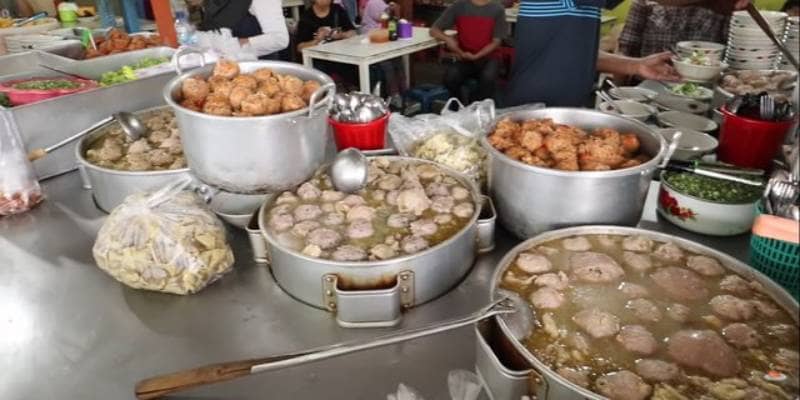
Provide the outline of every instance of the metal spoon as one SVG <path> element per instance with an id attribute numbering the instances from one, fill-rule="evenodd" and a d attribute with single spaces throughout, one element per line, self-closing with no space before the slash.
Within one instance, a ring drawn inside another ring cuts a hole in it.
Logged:
<path id="1" fill-rule="evenodd" d="M 683 134 L 681 131 L 676 131 L 673 135 L 669 144 L 664 158 L 659 166 L 660 169 L 666 168 L 670 160 L 674 153 L 677 149 L 681 138 Z"/>
<path id="2" fill-rule="evenodd" d="M 133 114 L 126 112 L 119 112 L 112 115 L 119 123 L 124 132 L 132 141 L 136 141 L 148 132 L 148 128 Z"/>
<path id="3" fill-rule="evenodd" d="M 614 100 L 604 92 L 600 90 L 597 90 L 596 93 L 598 96 L 608 104 L 616 111 L 620 114 L 624 114 L 624 113 L 621 108 L 617 105 L 616 104 Z"/>
<path id="4" fill-rule="evenodd" d="M 112 117 L 107 117 L 102 120 L 94 124 L 88 128 L 79 132 L 74 135 L 67 138 L 46 148 L 38 148 L 29 152 L 28 157 L 29 161 L 34 161 L 40 159 L 49 153 L 74 141 L 81 138 L 87 134 L 104 125 L 112 120 Z"/>
<path id="5" fill-rule="evenodd" d="M 336 190 L 347 193 L 352 193 L 360 190 L 366 185 L 368 177 L 368 162 L 363 153 L 354 148 L 348 148 L 338 153 L 330 168 L 330 173 L 332 184 Z"/>

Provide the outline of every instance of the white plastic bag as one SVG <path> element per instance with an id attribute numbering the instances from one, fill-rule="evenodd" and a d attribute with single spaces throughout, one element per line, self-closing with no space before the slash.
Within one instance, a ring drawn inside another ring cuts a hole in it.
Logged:
<path id="1" fill-rule="evenodd" d="M 465 107 L 456 99 L 449 99 L 441 115 L 425 114 L 409 118 L 395 113 L 389 119 L 389 132 L 400 155 L 421 158 L 440 163 L 470 177 L 483 187 L 486 181 L 487 155 L 478 140 L 490 128 L 495 116 L 495 108 L 493 100 L 489 99 Z M 460 106 L 459 111 L 449 111 L 449 105 L 456 101 Z"/>
<path id="2" fill-rule="evenodd" d="M 93 250 L 93 255 L 98 266 L 119 281 L 133 288 L 151 290 L 183 295 L 197 292 L 232 269 L 234 261 L 233 253 L 227 242 L 224 226 L 195 192 L 184 190 L 189 184 L 189 180 L 182 180 L 151 194 L 142 193 L 129 196 L 121 205 L 114 209 L 99 231 Z"/>
<path id="3" fill-rule="evenodd" d="M 16 124 L 10 111 L 6 110 L 0 110 L 0 216 L 16 214 L 26 212 L 43 200 L 41 189 L 23 146 Z"/>

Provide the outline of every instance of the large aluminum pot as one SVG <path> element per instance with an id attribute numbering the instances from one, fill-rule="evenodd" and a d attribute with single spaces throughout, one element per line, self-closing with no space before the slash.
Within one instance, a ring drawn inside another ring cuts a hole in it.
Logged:
<path id="1" fill-rule="evenodd" d="M 336 313 L 338 323 L 345 327 L 369 327 L 392 326 L 400 322 L 402 310 L 427 302 L 445 293 L 459 282 L 471 269 L 478 252 L 493 247 L 493 241 L 484 236 L 494 230 L 493 208 L 480 193 L 474 182 L 436 163 L 471 191 L 472 199 L 478 207 L 470 222 L 459 232 L 446 241 L 416 254 L 380 261 L 345 262 L 312 258 L 283 246 L 267 229 L 267 213 L 275 199 L 268 199 L 259 211 L 258 220 L 259 233 L 267 243 L 267 254 L 275 280 L 288 293 L 304 303 Z M 419 163 L 435 164 L 429 161 L 400 157 L 387 157 L 394 160 L 412 160 Z M 256 241 L 253 248 L 257 252 L 260 247 Z"/>
<path id="2" fill-rule="evenodd" d="M 113 126 L 119 123 L 115 119 L 88 133 L 83 137 L 75 148 L 75 155 L 87 184 L 91 187 L 96 204 L 102 210 L 109 213 L 129 195 L 136 193 L 153 191 L 177 180 L 191 177 L 189 168 L 161 171 L 124 171 L 105 168 L 91 163 L 84 156 L 90 145 L 102 136 Z M 134 112 L 134 114 L 140 117 L 151 112 L 168 109 L 167 105 Z"/>
<path id="3" fill-rule="evenodd" d="M 208 77 L 212 72 L 214 65 L 209 65 L 181 74 L 169 82 L 163 92 L 166 102 L 174 109 L 181 132 L 184 149 L 188 164 L 194 175 L 205 183 L 229 192 L 250 194 L 277 192 L 292 188 L 310 177 L 326 159 L 326 148 L 330 140 L 327 123 L 328 108 L 334 97 L 335 87 L 329 76 L 317 70 L 293 63 L 274 61 L 239 62 L 241 72 L 251 72 L 260 68 L 269 68 L 278 73 L 293 75 L 304 80 L 315 80 L 321 83 L 321 89 L 311 97 L 310 107 L 292 112 L 258 117 L 236 117 L 216 116 L 190 110 L 178 104 L 183 81 L 192 77 Z"/>
<path id="4" fill-rule="evenodd" d="M 665 140 L 646 125 L 638 121 L 593 110 L 566 108 L 546 108 L 537 110 L 512 112 L 499 117 L 520 121 L 524 120 L 549 118 L 558 123 L 573 125 L 586 130 L 598 128 L 612 128 L 622 132 L 634 133 L 639 137 L 643 152 L 652 157 L 649 161 L 635 167 L 610 171 L 571 172 L 533 166 L 511 159 L 493 147 L 484 135 L 481 142 L 490 155 L 489 189 L 504 227 L 523 239 L 545 231 L 566 227 L 591 224 L 636 225 L 640 219 L 648 189 L 654 173 L 666 150 Z"/>
<path id="5" fill-rule="evenodd" d="M 540 400 L 575 400 L 594 399 L 601 400 L 606 398 L 572 383 L 560 376 L 532 354 L 521 341 L 529 335 L 516 329 L 502 316 L 498 316 L 488 323 L 479 324 L 476 328 L 477 338 L 476 370 L 485 383 L 492 399 L 519 399 L 521 395 L 531 395 Z M 713 249 L 682 238 L 657 232 L 636 228 L 609 226 L 583 226 L 552 231 L 539 235 L 520 244 L 513 249 L 501 260 L 492 280 L 492 300 L 504 296 L 499 286 L 505 272 L 511 265 L 519 253 L 543 243 L 571 236 L 587 234 L 622 235 L 638 235 L 664 242 L 668 241 L 688 250 L 717 258 L 723 266 L 749 280 L 754 280 L 762 284 L 773 300 L 797 320 L 799 310 L 797 301 L 780 286 L 758 271 L 744 263 L 728 255 Z"/>

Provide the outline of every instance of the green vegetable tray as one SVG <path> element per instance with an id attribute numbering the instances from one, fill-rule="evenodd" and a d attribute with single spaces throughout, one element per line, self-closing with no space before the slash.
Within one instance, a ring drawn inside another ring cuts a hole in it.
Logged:
<path id="1" fill-rule="evenodd" d="M 781 285 L 796 299 L 800 300 L 800 245 L 779 240 L 771 239 L 752 234 L 751 236 L 750 249 L 750 264 L 755 268 L 769 277 Z M 759 214 L 763 212 L 760 202 L 757 207 L 757 213 Z"/>

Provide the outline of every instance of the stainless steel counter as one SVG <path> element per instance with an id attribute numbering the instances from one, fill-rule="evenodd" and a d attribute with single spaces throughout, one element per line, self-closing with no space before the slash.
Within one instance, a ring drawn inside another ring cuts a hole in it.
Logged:
<path id="1" fill-rule="evenodd" d="M 31 399 L 131 399 L 135 382 L 142 378 L 208 363 L 271 355 L 383 334 L 387 330 L 349 330 L 338 327 L 330 314 L 299 303 L 282 291 L 273 281 L 267 268 L 253 263 L 244 233 L 230 230 L 237 260 L 235 270 L 197 295 L 177 296 L 134 290 L 122 286 L 96 267 L 90 251 L 104 214 L 97 210 L 88 192 L 82 190 L 78 173 L 71 173 L 48 181 L 44 186 L 49 199 L 33 212 L 0 220 L 0 400 Z M 202 388 L 173 397 L 183 399 L 384 399 L 401 381 L 418 390 L 427 399 L 449 400 L 446 379 L 450 369 L 473 369 L 474 345 L 472 329 L 467 328 L 430 338 Z M 417 327 L 475 311 L 488 299 L 488 283 L 497 260 L 517 242 L 500 230 L 497 250 L 480 258 L 468 277 L 446 296 L 407 312 L 399 329 Z M 749 237 L 713 238 L 690 234 L 655 218 L 652 191 L 641 227 L 682 235 L 745 260 Z"/>

